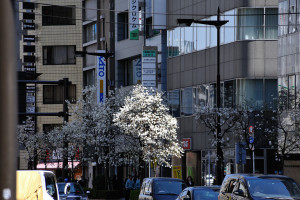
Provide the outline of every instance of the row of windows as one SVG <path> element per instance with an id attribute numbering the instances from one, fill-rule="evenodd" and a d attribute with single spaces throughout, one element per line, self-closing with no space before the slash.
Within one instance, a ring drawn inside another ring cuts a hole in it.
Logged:
<path id="1" fill-rule="evenodd" d="M 254 109 L 259 109 L 265 105 L 272 109 L 276 105 L 277 93 L 277 79 L 238 79 L 236 80 L 226 81 L 221 83 L 221 107 L 239 107 L 250 106 Z M 216 83 L 210 84 L 201 85 L 194 87 L 190 87 L 178 90 L 168 91 L 168 99 L 170 110 L 173 116 L 177 117 L 184 116 L 188 116 L 194 114 L 194 105 L 209 106 L 216 106 Z"/>
<path id="2" fill-rule="evenodd" d="M 221 44 L 225 44 L 240 40 L 254 40 L 277 39 L 278 31 L 278 18 L 277 16 L 278 8 L 241 8 L 228 11 L 221 16 L 221 20 L 228 20 L 228 23 L 221 27 L 220 34 L 220 40 Z M 217 29 L 213 26 L 192 23 L 191 27 L 179 27 L 172 30 L 168 31 L 168 44 L 169 56 L 175 56 L 205 49 L 217 46 Z M 217 20 L 216 15 L 202 20 Z"/>
<path id="3" fill-rule="evenodd" d="M 278 78 L 278 88 L 280 103 L 281 108 L 284 109 L 290 109 L 299 108 L 300 106 L 300 75 L 289 75 L 291 76 L 282 77 Z"/>
<path id="4" fill-rule="evenodd" d="M 278 18 L 279 22 L 279 36 L 285 35 L 289 33 L 293 33 L 300 30 L 300 0 L 282 0 L 279 3 L 278 10 L 279 8 L 279 16 Z"/>

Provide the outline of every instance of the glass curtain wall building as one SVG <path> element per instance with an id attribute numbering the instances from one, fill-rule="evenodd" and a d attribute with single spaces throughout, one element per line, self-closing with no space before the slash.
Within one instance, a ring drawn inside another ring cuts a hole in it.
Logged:
<path id="1" fill-rule="evenodd" d="M 221 20 L 226 20 L 230 21 L 221 28 L 221 45 L 236 42 L 248 40 L 277 40 L 278 26 L 278 8 L 240 8 L 227 11 L 222 14 Z M 268 78 L 254 79 L 242 79 L 222 81 L 221 86 L 221 107 L 232 107 L 241 106 L 245 100 L 251 103 L 257 109 L 261 108 L 264 104 L 273 105 L 274 100 L 277 96 L 277 80 Z M 194 52 L 216 47 L 217 43 L 216 28 L 199 24 L 192 24 L 191 27 L 179 27 L 168 31 L 168 52 L 169 57 L 173 57 L 188 54 Z M 193 115 L 193 107 L 200 102 L 204 106 L 216 106 L 216 83 L 210 83 L 181 89 L 169 91 L 170 103 L 171 109 L 175 117 Z M 216 20 L 216 16 L 202 19 L 203 20 Z"/>
<path id="2" fill-rule="evenodd" d="M 220 34 L 220 44 L 221 107 L 227 107 L 238 108 L 243 106 L 246 100 L 254 109 L 259 110 L 263 106 L 273 107 L 277 96 L 277 50 L 278 28 L 278 4 L 274 2 L 261 2 L 256 4 L 255 1 L 250 0 L 246 3 L 241 1 L 211 0 L 196 0 L 192 2 L 176 2 L 169 0 L 168 20 L 169 24 L 167 46 L 168 44 L 168 93 L 170 110 L 173 116 L 177 117 L 180 127 L 179 134 L 179 140 L 191 139 L 191 149 L 186 151 L 181 161 L 174 160 L 173 165 L 181 165 L 183 177 L 191 174 L 195 179 L 202 180 L 196 184 L 205 184 L 205 177 L 215 175 L 214 163 L 216 158 L 215 148 L 212 144 L 213 134 L 209 135 L 206 127 L 196 122 L 194 115 L 195 111 L 194 106 L 198 105 L 216 107 L 216 99 L 217 57 L 217 29 L 213 26 L 198 24 L 193 24 L 188 27 L 179 27 L 176 19 L 191 18 L 198 20 L 217 20 L 217 8 L 220 7 L 221 15 L 221 20 L 228 20 L 228 23 L 221 27 Z M 256 158 L 257 172 L 262 173 L 273 173 L 272 164 L 267 165 L 264 160 L 272 159 L 271 146 L 257 146 L 256 152 L 260 157 Z M 223 149 L 225 165 L 231 166 L 233 172 L 235 159 L 234 138 Z M 192 162 L 193 158 L 200 162 Z M 255 4 L 255 7 L 248 7 Z M 248 167 L 251 160 L 248 160 Z"/>
<path id="3" fill-rule="evenodd" d="M 279 3 L 279 14 L 278 18 L 279 22 L 278 36 L 279 34 L 278 45 L 278 89 L 281 99 L 285 99 L 284 108 L 289 109 L 299 108 L 300 90 L 300 64 L 299 60 L 300 50 L 299 38 L 300 24 L 300 0 L 280 0 Z"/>

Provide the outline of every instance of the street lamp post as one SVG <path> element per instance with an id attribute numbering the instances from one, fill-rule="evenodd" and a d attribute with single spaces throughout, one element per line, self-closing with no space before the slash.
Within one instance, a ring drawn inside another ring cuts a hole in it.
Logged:
<path id="1" fill-rule="evenodd" d="M 216 98 L 218 111 L 221 106 L 221 100 L 220 79 L 220 28 L 228 22 L 228 20 L 220 20 L 220 10 L 218 6 L 218 11 L 217 20 L 210 20 L 206 21 L 190 19 L 177 19 L 178 24 L 185 24 L 189 26 L 193 23 L 209 25 L 212 25 L 216 27 L 217 31 L 217 96 Z M 223 152 L 221 148 L 221 132 L 220 121 L 220 117 L 218 114 L 217 119 L 217 125 L 216 142 L 217 140 L 216 149 L 217 156 L 216 171 L 216 184 L 221 185 L 223 178 L 223 171 L 222 167 L 223 157 Z"/>

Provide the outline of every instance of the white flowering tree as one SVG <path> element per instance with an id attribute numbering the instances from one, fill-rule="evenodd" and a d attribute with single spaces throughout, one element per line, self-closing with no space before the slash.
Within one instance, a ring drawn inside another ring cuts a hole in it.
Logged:
<path id="1" fill-rule="evenodd" d="M 229 141 L 230 140 L 230 136 L 229 134 L 234 132 L 236 131 L 235 126 L 237 124 L 238 118 L 238 113 L 236 109 L 230 108 L 217 108 L 208 106 L 196 105 L 195 108 L 195 118 L 198 123 L 203 125 L 207 128 L 208 132 L 214 136 L 212 139 L 212 146 L 216 146 L 217 142 L 221 142 L 221 147 L 225 147 Z M 220 122 L 219 120 L 219 125 L 221 128 L 221 132 L 220 132 L 218 137 L 216 137 L 216 131 L 218 127 L 218 122 L 217 118 L 219 116 Z"/>
<path id="2" fill-rule="evenodd" d="M 223 179 L 223 175 L 222 171 L 224 168 L 224 162 L 223 149 L 230 141 L 232 135 L 236 130 L 234 129 L 238 119 L 238 113 L 236 109 L 230 108 L 218 108 L 209 106 L 197 105 L 195 107 L 195 119 L 200 125 L 204 125 L 207 129 L 209 134 L 213 135 L 211 142 L 213 147 L 216 147 L 217 150 L 216 155 L 216 175 L 217 183 L 220 184 Z M 220 131 L 217 136 L 217 130 L 220 126 Z"/>
<path id="3" fill-rule="evenodd" d="M 35 126 L 33 122 L 31 117 L 27 117 L 25 125 L 18 125 L 17 128 L 17 139 L 19 144 L 23 146 L 27 154 L 26 158 L 28 162 L 28 168 L 30 169 L 34 169 L 37 167 L 33 165 L 37 163 L 33 161 L 38 160 L 39 156 L 41 158 L 46 156 L 45 152 L 47 148 L 47 137 L 44 133 L 40 132 L 36 133 L 31 129 Z"/>
<path id="4" fill-rule="evenodd" d="M 71 115 L 70 122 L 66 123 L 61 127 L 55 129 L 49 133 L 51 139 L 56 149 L 61 149 L 65 152 L 68 152 L 68 157 L 74 157 L 75 150 L 79 148 L 81 151 L 81 162 L 94 161 L 100 164 L 108 164 L 113 166 L 117 166 L 128 163 L 128 155 L 132 150 L 126 149 L 128 141 L 132 141 L 131 139 L 122 137 L 122 133 L 113 122 L 113 116 L 123 104 L 123 100 L 128 93 L 125 90 L 119 89 L 116 96 L 114 92 L 110 91 L 105 103 L 100 104 L 96 102 L 96 87 L 89 87 L 83 90 L 83 98 L 79 99 L 75 105 L 69 104 L 69 110 Z M 64 143 L 64 142 L 68 143 L 68 149 Z M 128 140 L 127 142 L 123 140 Z"/>
<path id="5" fill-rule="evenodd" d="M 279 162 L 283 170 L 284 160 L 287 159 L 289 154 L 298 153 L 300 150 L 300 118 L 299 111 L 298 109 L 288 110 L 281 110 L 279 107 L 278 109 L 273 111 L 273 116 L 268 120 L 273 124 L 273 128 L 271 129 L 265 130 L 273 133 L 276 137 L 277 135 L 277 148 L 278 152 L 276 155 L 275 160 Z"/>
<path id="6" fill-rule="evenodd" d="M 122 130 L 125 135 L 122 139 L 129 141 L 127 138 L 131 138 L 131 142 L 125 144 L 128 149 L 133 149 L 132 153 L 141 161 L 142 160 L 148 162 L 156 162 L 160 165 L 171 166 L 170 159 L 172 156 L 181 157 L 183 150 L 177 138 L 177 132 L 178 126 L 176 118 L 172 117 L 169 113 L 168 107 L 163 102 L 162 94 L 156 91 L 150 90 L 140 85 L 136 85 L 133 89 L 132 93 L 125 98 L 124 106 L 120 110 L 114 117 L 114 123 Z"/>

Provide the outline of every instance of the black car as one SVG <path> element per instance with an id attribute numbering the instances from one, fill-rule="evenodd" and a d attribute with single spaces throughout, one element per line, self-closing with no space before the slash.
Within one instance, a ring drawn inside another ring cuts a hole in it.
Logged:
<path id="1" fill-rule="evenodd" d="M 195 186 L 193 187 L 189 187 L 184 189 L 181 193 L 176 200 L 218 200 L 218 195 L 220 190 L 220 186 Z"/>
<path id="2" fill-rule="evenodd" d="M 140 192 L 139 196 L 139 200 L 175 200 L 182 191 L 184 189 L 188 186 L 186 184 L 183 180 L 179 179 L 171 178 L 156 177 L 154 178 L 147 178 L 143 179 L 143 181 Z"/>
<path id="3" fill-rule="evenodd" d="M 300 199 L 300 189 L 296 182 L 292 179 L 286 176 L 278 175 L 264 175 L 242 174 L 232 174 L 226 176 L 223 181 L 220 191 L 219 196 L 219 200 L 229 200 L 227 199 L 236 200 L 261 200 L 266 199 L 270 200 L 271 199 L 275 200 L 280 199 Z"/>
<path id="4" fill-rule="evenodd" d="M 60 182 L 62 183 L 57 183 L 58 187 L 60 200 L 88 200 L 88 197 L 84 192 L 81 186 L 81 185 L 76 182 Z"/>

